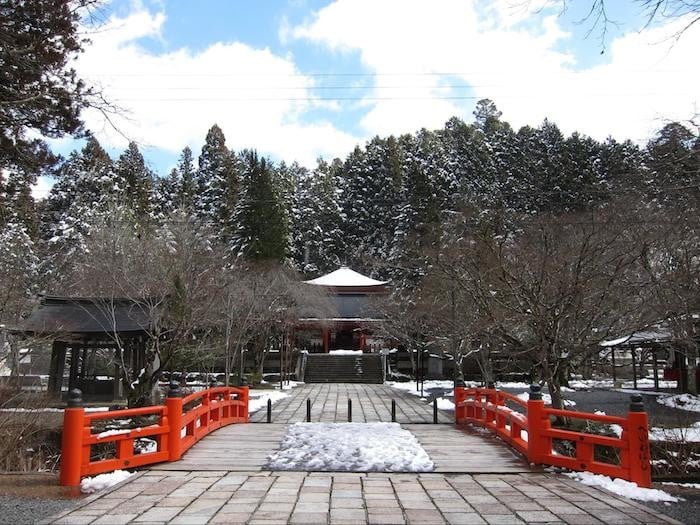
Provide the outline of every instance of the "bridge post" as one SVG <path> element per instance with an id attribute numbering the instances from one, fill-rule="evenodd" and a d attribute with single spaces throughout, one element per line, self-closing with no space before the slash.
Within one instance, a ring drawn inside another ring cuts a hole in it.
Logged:
<path id="1" fill-rule="evenodd" d="M 463 386 L 457 386 L 454 390 L 455 414 L 455 423 L 459 424 L 465 422 L 466 418 L 466 407 L 462 406 L 462 404 L 466 399 L 466 388 Z"/>
<path id="2" fill-rule="evenodd" d="M 65 486 L 76 487 L 80 486 L 81 476 L 82 450 L 83 446 L 82 442 L 84 423 L 84 409 L 82 405 L 82 393 L 80 389 L 74 388 L 69 393 L 69 398 L 67 403 L 67 407 L 64 411 L 64 416 L 62 436 L 62 444 L 60 466 L 60 485 Z"/>
<path id="3" fill-rule="evenodd" d="M 242 414 L 239 415 L 244 423 L 249 423 L 249 401 L 250 397 L 249 392 L 249 386 L 245 385 L 240 387 L 242 391 L 240 398 L 242 402 L 241 408 Z"/>
<path id="4" fill-rule="evenodd" d="M 169 429 L 168 438 L 168 461 L 176 461 L 180 459 L 182 455 L 182 438 L 181 434 L 182 426 L 182 411 L 183 407 L 182 394 L 179 383 L 175 381 L 171 381 L 167 395 L 166 406 Z"/>
<path id="5" fill-rule="evenodd" d="M 550 422 L 545 410 L 541 389 L 539 385 L 534 384 L 530 386 L 529 399 L 527 403 L 528 437 L 528 449 L 527 453 L 528 459 L 531 463 L 543 463 L 545 458 L 551 454 L 551 439 L 542 435 L 542 431 L 550 427 Z"/>
<path id="6" fill-rule="evenodd" d="M 629 460 L 630 480 L 637 483 L 641 487 L 651 487 L 651 477 L 648 418 L 644 408 L 643 399 L 640 394 L 635 394 L 631 396 L 631 402 L 628 415 L 628 427 L 623 435 L 626 435 L 629 445 Z"/>
<path id="7" fill-rule="evenodd" d="M 267 416 L 266 421 L 267 423 L 271 423 L 272 413 L 272 402 L 270 398 L 268 398 L 267 403 Z"/>
<path id="8" fill-rule="evenodd" d="M 396 422 L 396 403 L 394 399 L 392 399 L 391 402 L 391 422 Z"/>
<path id="9" fill-rule="evenodd" d="M 437 398 L 434 398 L 433 403 L 433 424 L 438 424 L 438 411 Z"/>
<path id="10" fill-rule="evenodd" d="M 306 405 L 306 421 L 307 423 L 311 421 L 311 402 L 310 398 L 307 398 Z"/>
<path id="11" fill-rule="evenodd" d="M 349 397 L 347 401 L 348 415 L 348 422 L 352 422 L 352 401 Z"/>

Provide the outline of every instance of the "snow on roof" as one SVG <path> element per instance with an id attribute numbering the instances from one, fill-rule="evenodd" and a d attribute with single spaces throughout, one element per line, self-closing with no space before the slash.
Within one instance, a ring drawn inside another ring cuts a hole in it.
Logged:
<path id="1" fill-rule="evenodd" d="M 379 281 L 360 274 L 347 267 L 343 266 L 337 270 L 323 276 L 305 282 L 309 284 L 337 287 L 364 287 L 385 285 L 389 281 Z"/>
<path id="2" fill-rule="evenodd" d="M 656 330 L 641 331 L 635 332 L 629 335 L 614 340 L 604 341 L 600 343 L 600 347 L 611 347 L 621 345 L 631 346 L 637 344 L 656 342 L 667 342 L 672 340 L 672 335 L 669 330 L 660 327 Z"/>

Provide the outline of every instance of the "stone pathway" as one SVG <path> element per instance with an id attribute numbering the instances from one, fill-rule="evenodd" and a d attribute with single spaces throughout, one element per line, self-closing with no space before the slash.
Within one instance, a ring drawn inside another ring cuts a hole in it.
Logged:
<path id="1" fill-rule="evenodd" d="M 310 399 L 312 403 L 311 414 L 311 422 L 348 422 L 348 399 L 352 399 L 352 418 L 354 422 L 391 422 L 391 399 L 396 400 L 396 420 L 400 423 L 433 423 L 433 410 L 431 405 L 413 396 L 385 385 L 367 384 L 309 384 L 287 391 L 291 395 L 272 406 L 272 423 L 288 423 L 306 421 L 306 400 Z M 453 413 L 439 411 L 437 420 L 441 423 L 453 423 Z M 264 422 L 266 418 L 266 410 L 262 409 L 251 416 L 251 422 Z"/>
<path id="2" fill-rule="evenodd" d="M 557 523 L 574 525 L 595 524 L 678 524 L 674 520 L 633 502 L 552 474 L 525 473 L 505 475 L 349 473 L 192 472 L 152 470 L 137 474 L 121 485 L 84 501 L 80 506 L 55 517 L 46 523 L 75 525 L 84 524 L 161 523 L 184 524 L 217 523 L 254 525 L 277 524 L 483 524 Z"/>

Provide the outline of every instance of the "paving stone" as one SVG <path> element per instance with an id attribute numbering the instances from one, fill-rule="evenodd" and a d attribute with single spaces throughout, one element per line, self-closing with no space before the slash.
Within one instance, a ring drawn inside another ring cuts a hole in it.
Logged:
<path id="1" fill-rule="evenodd" d="M 450 525 L 478 525 L 487 523 L 476 513 L 470 513 L 444 513 L 444 517 Z"/>
<path id="2" fill-rule="evenodd" d="M 168 523 L 172 525 L 202 525 L 206 524 L 210 521 L 211 517 L 210 515 L 206 515 L 202 516 L 198 515 L 180 515 L 169 521 Z"/>
<path id="3" fill-rule="evenodd" d="M 53 524 L 60 525 L 85 525 L 90 523 L 97 519 L 99 515 L 84 515 L 80 516 L 75 515 L 75 513 L 71 513 L 70 515 L 60 518 L 52 522 Z"/>
<path id="4" fill-rule="evenodd" d="M 592 515 L 586 514 L 574 514 L 572 515 L 560 514 L 559 517 L 561 519 L 569 525 L 599 525 L 603 523 Z"/>
<path id="5" fill-rule="evenodd" d="M 296 512 L 295 512 L 291 515 L 290 522 L 294 524 L 305 525 L 326 524 L 328 520 L 328 513 Z"/>
<path id="6" fill-rule="evenodd" d="M 154 507 L 137 517 L 134 521 L 139 523 L 141 522 L 164 521 L 169 521 L 183 510 L 181 507 Z"/>
<path id="7" fill-rule="evenodd" d="M 518 511 L 516 514 L 525 521 L 529 523 L 540 522 L 548 522 L 559 521 L 559 518 L 550 512 L 546 511 Z"/>
<path id="8" fill-rule="evenodd" d="M 512 514 L 499 514 L 495 515 L 482 515 L 482 518 L 490 525 L 510 525 L 524 523 L 522 520 L 518 519 L 516 515 Z"/>
<path id="9" fill-rule="evenodd" d="M 339 498 L 337 499 L 332 496 L 330 505 L 331 509 L 340 508 L 355 508 L 355 509 L 364 507 L 364 501 L 360 498 Z"/>
<path id="10" fill-rule="evenodd" d="M 92 522 L 95 525 L 122 525 L 128 523 L 137 517 L 137 514 L 111 514 L 103 516 Z"/>
<path id="11" fill-rule="evenodd" d="M 332 523 L 333 521 L 352 520 L 356 522 L 359 520 L 364 521 L 365 519 L 365 509 L 331 509 L 330 514 Z"/>
<path id="12" fill-rule="evenodd" d="M 405 510 L 405 514 L 408 522 L 412 524 L 417 523 L 432 524 L 442 524 L 446 522 L 442 517 L 439 511 L 435 510 L 419 509 L 412 509 L 410 510 Z"/>
<path id="13" fill-rule="evenodd" d="M 235 524 L 245 524 L 249 520 L 252 515 L 251 513 L 230 513 L 218 512 L 212 519 L 211 517 L 210 523 Z"/>

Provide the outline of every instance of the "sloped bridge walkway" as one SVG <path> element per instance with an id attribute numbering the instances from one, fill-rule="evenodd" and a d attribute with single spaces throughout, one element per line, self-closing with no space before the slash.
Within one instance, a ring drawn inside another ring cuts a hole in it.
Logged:
<path id="1" fill-rule="evenodd" d="M 678 522 L 634 502 L 584 485 L 554 474 L 531 470 L 528 463 L 495 437 L 452 424 L 452 413 L 440 412 L 434 425 L 432 407 L 426 402 L 383 385 L 321 384 L 295 388 L 289 397 L 273 406 L 272 423 L 267 423 L 265 408 L 252 417 L 252 424 L 234 424 L 217 430 L 193 446 L 178 462 L 159 464 L 136 474 L 122 484 L 85 500 L 81 504 L 47 521 L 51 523 L 160 523 L 301 524 L 487 524 L 546 523 L 572 524 L 654 524 Z M 396 421 L 415 435 L 436 466 L 432 473 L 340 472 L 275 472 L 266 468 L 268 456 L 278 449 L 290 423 L 306 421 L 306 399 L 311 399 L 311 422 L 346 422 L 348 397 L 352 402 L 352 422 L 391 422 L 391 399 L 396 401 Z"/>
<path id="2" fill-rule="evenodd" d="M 352 384 L 315 384 L 301 386 L 289 391 L 290 396 L 273 405 L 271 423 L 267 424 L 267 410 L 263 408 L 251 417 L 252 424 L 227 426 L 216 431 L 192 447 L 179 461 L 158 466 L 161 470 L 225 470 L 229 471 L 266 470 L 267 458 L 278 449 L 289 425 L 307 420 L 307 400 L 311 401 L 310 419 L 312 423 L 337 423 L 348 422 L 348 398 L 351 402 L 351 422 L 392 422 L 391 404 L 395 401 L 396 422 L 414 434 L 434 463 L 436 472 L 483 473 L 510 473 L 530 471 L 527 461 L 494 436 L 454 426 L 452 412 L 438 411 L 438 424 L 433 424 L 434 418 L 432 406 L 419 398 L 384 385 Z"/>

